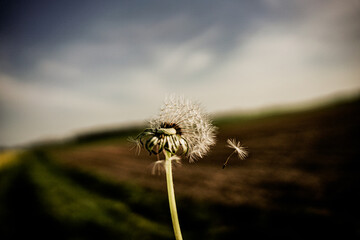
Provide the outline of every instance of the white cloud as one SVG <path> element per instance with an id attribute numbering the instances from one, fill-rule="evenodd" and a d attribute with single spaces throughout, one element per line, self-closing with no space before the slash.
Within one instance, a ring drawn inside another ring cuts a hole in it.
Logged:
<path id="1" fill-rule="evenodd" d="M 71 90 L 58 88 L 54 86 L 46 86 L 42 84 L 31 82 L 18 81 L 8 76 L 1 75 L 0 78 L 0 83 L 2 87 L 1 94 L 2 101 L 8 104 L 20 105 L 34 107 L 38 107 L 67 109 L 71 109 L 81 111 L 97 110 L 103 112 L 112 111 L 117 107 L 99 99 L 95 99 L 77 92 L 72 92 Z"/>
<path id="2" fill-rule="evenodd" d="M 0 127 L 1 131 L 0 142 L 3 144 L 9 144 L 24 143 L 29 141 L 38 140 L 42 138 L 67 136 L 76 131 L 86 128 L 95 127 L 103 125 L 116 125 L 123 124 L 129 121 L 139 121 L 143 119 L 142 114 L 137 114 L 133 107 L 128 106 L 126 102 L 118 103 L 78 92 L 76 90 L 62 89 L 55 86 L 45 86 L 39 83 L 18 81 L 8 76 L 0 75 L 0 101 L 4 107 L 1 114 L 3 114 Z M 124 119 L 124 115 L 129 117 Z"/>
<path id="3" fill-rule="evenodd" d="M 343 91 L 352 91 L 360 89 L 360 83 L 358 79 L 359 73 L 360 59 L 354 57 L 345 50 L 349 47 L 346 41 L 332 41 L 322 37 L 327 35 L 331 39 L 338 39 L 339 30 L 333 27 L 342 25 L 342 20 L 346 18 L 348 11 L 343 9 L 339 12 L 329 13 L 325 9 L 324 13 L 318 13 L 314 16 L 310 15 L 303 21 L 289 22 L 263 22 L 260 28 L 255 30 L 245 38 L 241 34 L 241 40 L 228 59 L 217 67 L 215 74 L 209 76 L 209 82 L 204 89 L 206 93 L 201 97 L 211 96 L 214 100 L 207 99 L 213 110 L 220 110 L 241 108 L 248 109 L 287 103 L 294 103 L 313 99 Z M 355 47 L 354 52 L 360 52 Z M 321 22 L 318 18 L 326 20 Z"/>
<path id="4" fill-rule="evenodd" d="M 258 20 L 256 29 L 239 32 L 239 39 L 229 54 L 219 54 L 216 44 L 210 44 L 227 37 L 215 25 L 187 36 L 178 41 L 173 41 L 167 34 L 192 23 L 184 16 L 176 16 L 170 19 L 154 23 L 150 26 L 141 22 L 117 26 L 104 22 L 92 28 L 93 33 L 99 32 L 96 39 L 81 39 L 70 41 L 39 59 L 33 70 L 23 79 L 17 79 L 8 75 L 0 75 L 0 100 L 10 112 L 0 127 L 2 133 L 0 144 L 5 141 L 17 142 L 21 131 L 26 132 L 26 139 L 29 140 L 49 134 L 58 135 L 86 127 L 128 122 L 149 118 L 156 113 L 162 101 L 167 94 L 176 93 L 201 101 L 206 108 L 212 112 L 236 109 L 249 109 L 286 103 L 303 101 L 337 92 L 360 88 L 360 83 L 358 79 L 360 60 L 349 35 L 354 34 L 357 23 L 349 23 L 348 16 L 354 15 L 357 10 L 352 8 L 352 4 L 344 4 L 331 1 L 322 7 L 316 0 L 316 7 L 298 2 L 302 14 L 287 22 L 281 18 Z M 268 4 L 275 8 L 281 8 L 280 0 L 270 0 Z"/>

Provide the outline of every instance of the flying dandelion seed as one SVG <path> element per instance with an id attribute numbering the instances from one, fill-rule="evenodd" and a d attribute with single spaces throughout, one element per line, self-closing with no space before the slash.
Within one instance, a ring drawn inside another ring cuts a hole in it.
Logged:
<path id="1" fill-rule="evenodd" d="M 136 139 L 135 139 L 132 137 L 128 137 L 127 140 L 134 145 L 133 146 L 131 149 L 131 150 L 135 148 L 136 154 L 139 155 L 140 155 L 141 150 L 141 146 L 140 142 Z"/>
<path id="2" fill-rule="evenodd" d="M 240 141 L 236 141 L 236 139 L 228 139 L 227 141 L 228 145 L 226 146 L 235 150 L 230 154 L 225 163 L 224 163 L 222 168 L 224 169 L 227 165 L 230 158 L 234 153 L 238 153 L 237 154 L 239 158 L 239 159 L 243 160 L 248 156 L 248 152 L 247 152 L 246 148 L 241 145 Z"/>
<path id="3" fill-rule="evenodd" d="M 165 172 L 165 166 L 164 168 L 165 160 L 159 160 L 154 162 L 153 161 L 152 172 L 153 175 L 157 174 L 160 175 L 164 170 Z"/>

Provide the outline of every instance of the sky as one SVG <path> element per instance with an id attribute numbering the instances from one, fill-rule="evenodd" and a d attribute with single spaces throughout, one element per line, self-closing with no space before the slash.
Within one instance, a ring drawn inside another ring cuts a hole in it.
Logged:
<path id="1" fill-rule="evenodd" d="M 201 103 L 208 112 L 215 113 L 236 110 L 248 110 L 303 102 L 330 96 L 340 93 L 360 93 L 360 0 L 250 0 L 246 1 L 224 0 L 220 1 L 126 0 L 53 1 L 49 0 L 10 0 L 0 2 L 0 146 L 9 146 L 47 139 L 56 139 L 96 128 L 131 125 L 153 117 L 158 111 L 165 97 L 171 94 L 177 94 Z"/>

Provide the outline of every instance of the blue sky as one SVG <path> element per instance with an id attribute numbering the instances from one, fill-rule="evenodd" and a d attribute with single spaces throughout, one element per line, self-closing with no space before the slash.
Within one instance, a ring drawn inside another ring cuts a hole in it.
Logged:
<path id="1" fill-rule="evenodd" d="M 278 105 L 291 104 L 329 96 L 341 92 L 358 92 L 360 88 L 360 0 L 311 0 L 197 1 L 41 1 L 23 1 L 15 0 L 0 2 L 0 145 L 20 144 L 43 139 L 57 138 L 94 128 L 117 126 L 143 121 L 155 115 L 165 96 L 174 93 L 199 101 L 209 111 L 213 113 L 234 110 L 246 110 Z"/>

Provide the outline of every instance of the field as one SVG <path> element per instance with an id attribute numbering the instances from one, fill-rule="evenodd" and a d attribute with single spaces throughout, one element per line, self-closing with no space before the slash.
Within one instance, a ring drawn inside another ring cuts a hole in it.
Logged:
<path id="1" fill-rule="evenodd" d="M 344 239 L 354 239 L 360 237 L 359 203 L 360 199 L 359 149 L 360 117 L 360 100 L 356 99 L 305 111 L 249 117 L 236 116 L 224 117 L 215 121 L 218 128 L 218 143 L 204 159 L 192 164 L 185 162 L 174 170 L 174 181 L 180 222 L 185 239 L 253 239 L 261 236 L 270 239 L 309 239 L 333 237 Z M 0 164 L 0 239 L 16 239 L 23 234 L 52 239 L 173 239 L 171 222 L 168 208 L 164 175 L 151 175 L 151 163 L 157 159 L 144 151 L 138 156 L 125 138 L 130 135 L 136 136 L 137 128 L 133 130 L 86 134 L 60 144 L 34 147 L 13 157 L 16 161 Z M 249 149 L 249 156 L 244 162 L 233 157 L 226 168 L 222 170 L 222 165 L 232 150 L 225 147 L 227 138 L 237 138 Z"/>

